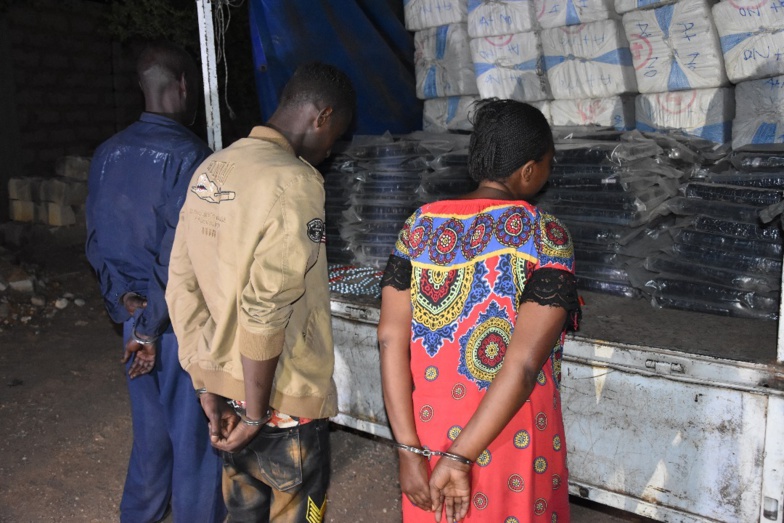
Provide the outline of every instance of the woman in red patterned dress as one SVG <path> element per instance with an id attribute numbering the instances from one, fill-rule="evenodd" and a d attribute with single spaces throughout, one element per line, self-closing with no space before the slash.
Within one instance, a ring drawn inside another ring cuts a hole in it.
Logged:
<path id="1" fill-rule="evenodd" d="M 469 173 L 479 184 L 478 189 L 462 198 L 431 203 L 420 208 L 406 221 L 382 281 L 381 321 L 378 328 L 385 404 L 399 453 L 404 522 L 411 523 L 433 520 L 498 523 L 569 522 L 566 450 L 559 392 L 562 347 L 566 326 L 575 325 L 579 310 L 574 273 L 573 246 L 567 230 L 557 219 L 526 202 L 540 191 L 549 177 L 554 151 L 552 133 L 542 113 L 528 104 L 507 100 L 485 101 L 477 111 L 469 151 Z"/>

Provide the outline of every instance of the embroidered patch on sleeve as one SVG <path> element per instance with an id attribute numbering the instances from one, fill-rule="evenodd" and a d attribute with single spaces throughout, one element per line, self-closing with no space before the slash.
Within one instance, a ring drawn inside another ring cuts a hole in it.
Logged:
<path id="1" fill-rule="evenodd" d="M 324 239 L 325 235 L 325 226 L 324 221 L 319 218 L 316 218 L 307 223 L 307 234 L 310 240 L 316 243 L 320 243 Z"/>

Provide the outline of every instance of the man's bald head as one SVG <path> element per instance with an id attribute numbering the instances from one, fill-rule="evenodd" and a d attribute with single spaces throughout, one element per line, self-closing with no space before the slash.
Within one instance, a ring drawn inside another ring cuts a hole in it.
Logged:
<path id="1" fill-rule="evenodd" d="M 157 41 L 147 44 L 141 53 L 137 61 L 137 72 L 139 83 L 145 98 L 146 111 L 163 114 L 183 123 L 190 123 L 195 114 L 196 102 L 196 87 L 198 83 L 197 68 L 195 61 L 185 50 L 174 44 L 163 41 Z"/>

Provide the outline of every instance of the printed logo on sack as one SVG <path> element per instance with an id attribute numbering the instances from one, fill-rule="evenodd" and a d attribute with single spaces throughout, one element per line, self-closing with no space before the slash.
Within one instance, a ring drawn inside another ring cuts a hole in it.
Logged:
<path id="1" fill-rule="evenodd" d="M 307 223 L 307 234 L 310 240 L 316 243 L 325 242 L 326 239 L 325 234 L 325 225 L 323 220 L 316 218 Z"/>
<path id="2" fill-rule="evenodd" d="M 680 114 L 690 111 L 696 100 L 697 94 L 697 90 L 690 90 L 692 91 L 672 92 L 667 93 L 664 95 L 657 95 L 656 98 L 657 103 L 661 110 L 669 114 Z"/>

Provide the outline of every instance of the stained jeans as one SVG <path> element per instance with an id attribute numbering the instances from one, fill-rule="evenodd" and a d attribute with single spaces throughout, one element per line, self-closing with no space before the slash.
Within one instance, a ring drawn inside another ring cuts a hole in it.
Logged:
<path id="1" fill-rule="evenodd" d="M 229 514 L 228 521 L 234 523 L 256 523 L 260 522 L 283 523 L 317 523 L 322 521 L 326 505 L 326 494 L 330 476 L 330 455 L 328 421 L 321 418 L 296 427 L 283 429 L 264 426 L 247 447 L 236 453 L 222 453 L 224 461 L 223 486 L 224 498 Z"/>
<path id="2" fill-rule="evenodd" d="M 214 523 L 222 521 L 225 511 L 221 493 L 221 459 L 216 450 L 210 445 L 207 420 L 195 395 L 191 379 L 179 364 L 177 342 L 173 333 L 166 333 L 161 337 L 154 367 L 151 372 L 131 380 L 127 376 L 127 370 L 131 362 L 126 366 L 126 376 L 130 398 L 133 429 L 133 443 L 120 510 L 121 523 L 149 523 L 160 520 L 171 503 L 174 523 Z M 124 324 L 125 341 L 130 337 L 133 319 Z"/>

